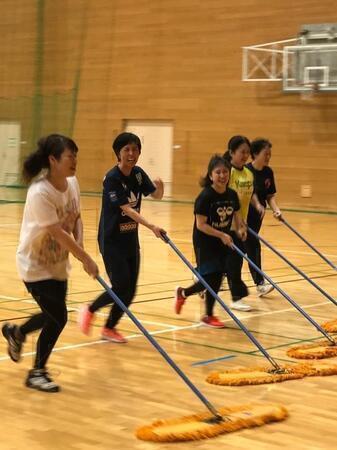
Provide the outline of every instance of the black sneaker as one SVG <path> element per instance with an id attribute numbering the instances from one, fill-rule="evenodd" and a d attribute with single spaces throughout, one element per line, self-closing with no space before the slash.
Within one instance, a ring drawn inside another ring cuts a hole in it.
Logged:
<path id="1" fill-rule="evenodd" d="M 33 369 L 29 371 L 25 384 L 27 387 L 45 392 L 51 392 L 49 393 L 59 392 L 60 388 L 50 377 L 46 369 Z"/>
<path id="2" fill-rule="evenodd" d="M 19 362 L 21 358 L 22 345 L 23 345 L 25 338 L 19 339 L 18 336 L 18 325 L 12 325 L 7 323 L 2 326 L 2 333 L 8 343 L 8 347 L 7 350 L 10 357 L 14 362 Z"/>

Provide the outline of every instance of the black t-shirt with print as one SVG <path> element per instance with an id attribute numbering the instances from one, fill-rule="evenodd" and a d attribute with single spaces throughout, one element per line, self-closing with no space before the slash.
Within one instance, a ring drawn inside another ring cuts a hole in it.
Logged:
<path id="1" fill-rule="evenodd" d="M 202 215 L 207 217 L 207 224 L 218 230 L 229 234 L 233 220 L 234 212 L 239 210 L 240 208 L 239 200 L 236 192 L 229 188 L 223 193 L 218 193 L 210 186 L 205 188 L 204 188 L 195 201 L 194 210 L 194 215 Z M 193 230 L 193 242 L 196 252 L 200 250 L 203 257 L 213 259 L 217 255 L 224 254 L 225 245 L 216 237 L 210 236 L 197 229 L 195 218 Z"/>
<path id="2" fill-rule="evenodd" d="M 98 236 L 99 247 L 102 255 L 109 252 L 109 248 L 114 247 L 120 248 L 125 253 L 131 252 L 135 247 L 139 248 L 138 233 L 138 223 L 126 215 L 120 207 L 128 204 L 139 213 L 140 211 L 142 195 L 146 196 L 154 192 L 156 188 L 144 170 L 137 166 L 133 168 L 129 176 L 125 176 L 116 165 L 106 175 L 103 182 L 102 206 L 99 225 Z"/>
<path id="3" fill-rule="evenodd" d="M 262 170 L 256 170 L 251 162 L 246 167 L 253 173 L 254 177 L 254 192 L 256 193 L 260 203 L 266 208 L 266 201 L 269 196 L 276 193 L 276 189 L 273 171 L 269 166 L 264 166 Z"/>

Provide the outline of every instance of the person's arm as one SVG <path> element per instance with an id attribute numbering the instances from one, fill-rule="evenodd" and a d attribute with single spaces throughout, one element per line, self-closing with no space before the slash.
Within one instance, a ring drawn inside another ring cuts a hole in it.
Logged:
<path id="1" fill-rule="evenodd" d="M 73 235 L 75 240 L 78 244 L 80 247 L 84 248 L 83 241 L 83 223 L 80 215 L 79 215 L 75 223 L 75 226 L 73 231 Z"/>
<path id="2" fill-rule="evenodd" d="M 282 213 L 276 201 L 275 195 L 270 195 L 272 196 L 267 197 L 267 202 L 271 209 L 272 209 L 274 217 L 279 220 L 281 219 L 282 215 Z"/>
<path id="3" fill-rule="evenodd" d="M 154 233 L 156 237 L 161 238 L 162 238 L 162 233 L 166 233 L 166 231 L 160 227 L 157 226 L 149 222 L 139 213 L 135 210 L 128 204 L 124 205 L 119 206 L 125 214 L 136 222 L 144 226 L 149 229 Z"/>
<path id="4" fill-rule="evenodd" d="M 250 202 L 252 205 L 258 212 L 262 220 L 262 217 L 263 219 L 265 213 L 265 209 L 261 203 L 260 203 L 256 194 L 257 193 L 253 193 L 252 197 Z"/>
<path id="5" fill-rule="evenodd" d="M 224 245 L 231 246 L 233 242 L 231 236 L 218 230 L 207 224 L 207 216 L 196 214 L 196 225 L 199 231 L 200 231 L 210 236 L 212 236 L 218 238 L 222 241 Z"/>
<path id="6" fill-rule="evenodd" d="M 245 241 L 247 238 L 247 227 L 243 220 L 239 209 L 238 211 L 234 211 L 234 216 L 233 216 L 235 228 L 237 234 L 239 238 L 243 241 Z"/>
<path id="7" fill-rule="evenodd" d="M 159 178 L 157 178 L 153 180 L 153 184 L 156 188 L 156 190 L 152 193 L 150 194 L 152 198 L 159 200 L 161 200 L 164 194 L 164 185 L 163 181 Z"/>
<path id="8" fill-rule="evenodd" d="M 57 223 L 46 227 L 46 229 L 51 236 L 64 248 L 74 255 L 78 259 L 82 262 L 84 270 L 91 276 L 94 278 L 98 277 L 99 271 L 98 267 L 92 259 L 76 241 L 63 229 L 60 223 Z"/>

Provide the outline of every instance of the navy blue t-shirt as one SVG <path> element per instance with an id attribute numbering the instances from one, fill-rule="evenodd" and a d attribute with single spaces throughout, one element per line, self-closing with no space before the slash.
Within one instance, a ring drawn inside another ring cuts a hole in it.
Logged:
<path id="1" fill-rule="evenodd" d="M 276 193 L 276 189 L 273 171 L 269 166 L 265 166 L 260 170 L 255 169 L 252 163 L 248 163 L 246 167 L 253 173 L 254 177 L 254 192 L 257 196 L 260 203 L 266 208 L 266 201 L 268 197 Z"/>
<path id="2" fill-rule="evenodd" d="M 207 217 L 207 224 L 219 231 L 229 234 L 234 216 L 234 212 L 240 210 L 240 205 L 237 193 L 232 189 L 228 187 L 224 193 L 218 193 L 210 186 L 203 189 L 195 201 L 194 210 L 194 215 L 202 215 Z M 196 253 L 202 255 L 202 259 L 213 259 L 225 252 L 225 245 L 216 237 L 205 234 L 197 228 L 195 219 L 193 231 L 193 242 Z"/>
<path id="3" fill-rule="evenodd" d="M 134 252 L 134 249 L 139 247 L 138 232 L 138 223 L 133 220 L 122 211 L 121 206 L 129 204 L 134 209 L 140 213 L 142 195 L 146 196 L 154 192 L 156 188 L 144 170 L 137 166 L 133 168 L 129 176 L 125 176 L 116 165 L 106 175 L 103 181 L 102 206 L 99 225 L 98 240 L 100 251 L 103 255 L 109 252 L 109 248 L 116 247 L 125 253 Z"/>

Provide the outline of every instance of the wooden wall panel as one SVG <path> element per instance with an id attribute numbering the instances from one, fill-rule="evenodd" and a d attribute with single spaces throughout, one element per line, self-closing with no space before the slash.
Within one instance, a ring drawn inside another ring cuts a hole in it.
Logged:
<path id="1" fill-rule="evenodd" d="M 273 143 L 272 165 L 276 173 L 280 202 L 285 206 L 321 207 L 336 210 L 337 176 L 337 94 L 319 94 L 311 101 L 305 101 L 297 94 L 283 94 L 279 83 L 245 83 L 241 81 L 242 46 L 268 42 L 295 37 L 303 23 L 337 22 L 335 2 L 331 0 L 305 0 L 299 4 L 289 0 L 225 0 L 170 0 L 58 0 L 44 0 L 44 48 L 43 93 L 51 96 L 56 92 L 67 96 L 66 107 L 70 109 L 60 120 L 61 112 L 46 116 L 44 130 L 51 130 L 52 126 L 71 130 L 80 147 L 79 175 L 83 191 L 101 191 L 101 178 L 114 161 L 111 150 L 111 140 L 122 128 L 124 119 L 172 120 L 174 124 L 174 144 L 181 146 L 174 154 L 173 193 L 175 198 L 193 198 L 198 191 L 198 179 L 205 169 L 211 153 L 224 151 L 229 137 L 234 134 L 244 134 L 251 138 L 266 135 Z M 305 199 L 300 197 L 300 184 L 312 185 L 313 198 Z"/>
<path id="2" fill-rule="evenodd" d="M 245 83 L 241 82 L 242 46 L 295 37 L 302 23 L 330 22 L 334 10 L 332 1 L 315 2 L 307 0 L 299 6 L 288 0 L 273 2 L 273 7 L 268 1 L 226 1 L 214 0 L 209 2 L 189 1 L 123 1 L 112 2 L 100 0 L 94 4 L 89 1 L 88 27 L 78 111 L 75 134 L 81 143 L 81 182 L 85 189 L 99 190 L 101 177 L 112 161 L 110 148 L 112 138 L 121 128 L 124 119 L 168 119 L 174 121 L 174 143 L 182 146 L 174 153 L 174 170 L 173 193 L 176 198 L 192 198 L 198 191 L 198 178 L 204 171 L 210 154 L 223 151 L 230 136 L 239 132 L 250 137 L 268 136 L 274 144 L 273 166 L 276 174 L 280 201 L 283 205 L 328 208 L 335 209 L 336 178 L 334 170 L 325 173 L 314 169 L 326 164 L 333 168 L 337 160 L 336 136 L 337 132 L 336 95 L 319 95 L 311 102 L 305 102 L 297 95 L 283 95 L 279 83 Z M 312 184 L 313 197 L 306 200 L 300 197 L 300 184 Z M 92 152 L 96 142 L 95 153 L 98 157 L 97 178 L 86 168 L 92 165 Z M 94 65 L 95 58 L 100 60 L 100 64 Z M 103 8 L 106 14 L 99 14 Z"/>

